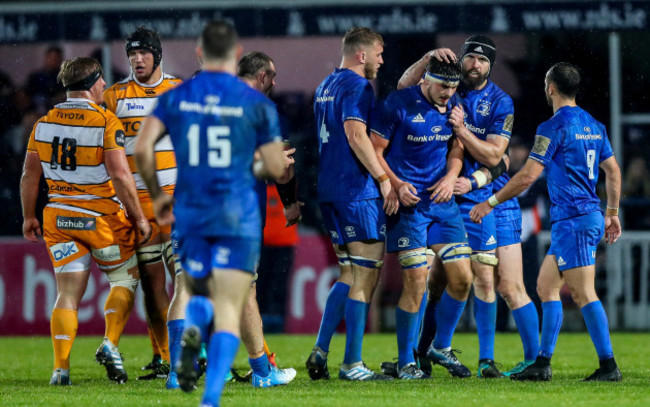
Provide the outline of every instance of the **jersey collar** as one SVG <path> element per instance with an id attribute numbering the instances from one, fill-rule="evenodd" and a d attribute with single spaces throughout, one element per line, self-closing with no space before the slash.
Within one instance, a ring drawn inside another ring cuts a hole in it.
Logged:
<path id="1" fill-rule="evenodd" d="M 149 88 L 153 88 L 159 86 L 163 81 L 165 77 L 165 73 L 161 71 L 161 76 L 158 81 L 151 85 L 142 83 L 138 81 L 132 71 L 131 75 L 131 79 L 138 85 L 142 87 Z"/>

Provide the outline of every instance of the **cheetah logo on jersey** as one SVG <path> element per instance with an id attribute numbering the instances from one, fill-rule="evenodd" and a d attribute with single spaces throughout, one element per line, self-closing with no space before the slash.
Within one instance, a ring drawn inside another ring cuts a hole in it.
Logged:
<path id="1" fill-rule="evenodd" d="M 123 147 L 124 147 L 125 141 L 125 135 L 124 131 L 120 130 L 117 130 L 115 133 L 115 141 L 118 146 Z"/>
<path id="2" fill-rule="evenodd" d="M 152 89 L 146 89 L 145 92 L 145 94 L 150 96 L 154 96 L 156 95 L 156 91 Z"/>
<path id="3" fill-rule="evenodd" d="M 490 113 L 490 105 L 487 103 L 482 103 L 478 106 L 477 111 L 477 113 L 485 117 L 486 115 L 487 117 Z"/>

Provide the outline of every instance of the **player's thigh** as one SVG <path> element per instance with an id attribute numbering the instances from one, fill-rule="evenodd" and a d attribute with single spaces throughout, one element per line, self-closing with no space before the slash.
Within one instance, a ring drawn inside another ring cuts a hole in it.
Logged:
<path id="1" fill-rule="evenodd" d="M 515 284 L 519 283 L 523 285 L 523 263 L 521 247 L 520 243 L 503 246 L 499 246 L 496 250 L 496 255 L 499 261 L 497 268 L 498 277 L 497 279 L 500 283 L 503 282 L 510 284 Z"/>
<path id="2" fill-rule="evenodd" d="M 554 255 L 548 254 L 545 257 L 542 263 L 537 281 L 537 292 L 542 302 L 555 301 L 560 301 L 560 291 L 564 283 L 564 281 L 557 265 L 557 261 Z"/>

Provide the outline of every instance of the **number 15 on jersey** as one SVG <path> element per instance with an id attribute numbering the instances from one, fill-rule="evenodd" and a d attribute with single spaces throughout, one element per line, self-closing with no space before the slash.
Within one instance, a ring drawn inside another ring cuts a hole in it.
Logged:
<path id="1" fill-rule="evenodd" d="M 207 147 L 208 151 L 207 158 L 207 163 L 209 167 L 216 168 L 222 168 L 229 167 L 231 163 L 231 151 L 230 128 L 227 126 L 211 126 L 206 129 L 207 137 Z M 201 149 L 200 142 L 200 126 L 197 124 L 193 124 L 188 128 L 187 137 L 189 145 L 189 157 L 188 162 L 190 166 L 198 166 L 200 162 L 200 153 Z"/>

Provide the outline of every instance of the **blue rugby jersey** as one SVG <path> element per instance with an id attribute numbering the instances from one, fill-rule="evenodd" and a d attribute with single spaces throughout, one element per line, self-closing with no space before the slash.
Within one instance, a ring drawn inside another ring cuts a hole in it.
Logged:
<path id="1" fill-rule="evenodd" d="M 489 133 L 510 139 L 514 117 L 514 109 L 512 98 L 489 79 L 486 85 L 482 90 L 459 90 L 459 94 L 465 114 L 465 126 L 479 139 L 485 141 Z M 472 191 L 462 196 L 463 199 L 478 203 L 487 200 L 494 188 L 491 183 L 483 187 Z M 468 177 L 475 171 L 479 169 L 483 164 L 473 158 L 466 150 L 462 175 Z"/>
<path id="2" fill-rule="evenodd" d="M 202 236 L 229 236 L 261 238 L 261 223 L 258 196 L 255 190 L 257 180 L 253 177 L 252 167 L 254 151 L 263 144 L 281 140 L 276 107 L 268 98 L 229 73 L 204 71 L 188 81 L 160 96 L 157 105 L 152 114 L 164 123 L 172 139 L 178 167 L 178 178 L 174 194 L 176 223 L 175 227 L 179 234 L 190 234 Z"/>
<path id="3" fill-rule="evenodd" d="M 348 69 L 337 69 L 318 86 L 315 94 L 314 111 L 319 141 L 320 163 L 318 177 L 318 186 L 319 202 L 351 201 L 376 198 L 380 196 L 377 186 L 372 177 L 358 159 L 350 146 L 344 130 L 344 122 L 348 120 L 358 120 L 368 125 L 371 111 L 374 103 L 374 95 L 372 87 L 367 79 Z"/>
<path id="4" fill-rule="evenodd" d="M 418 85 L 391 93 L 383 103 L 379 103 L 372 116 L 371 130 L 390 142 L 385 154 L 386 162 L 397 177 L 404 181 L 411 183 L 417 190 L 419 195 L 428 197 L 431 193 L 425 190 L 433 185 L 447 173 L 446 165 L 449 139 L 453 136 L 452 128 L 448 121 L 448 115 L 453 104 L 448 104 L 446 113 L 440 113 L 436 107 L 427 101 Z"/>
<path id="5" fill-rule="evenodd" d="M 599 173 L 599 164 L 614 155 L 604 126 L 580 107 L 565 106 L 557 110 L 553 117 L 538 127 L 534 145 L 529 157 L 545 166 L 548 189 L 552 205 L 550 211 L 552 222 L 575 217 L 601 210 L 599 197 L 595 194 Z"/>

